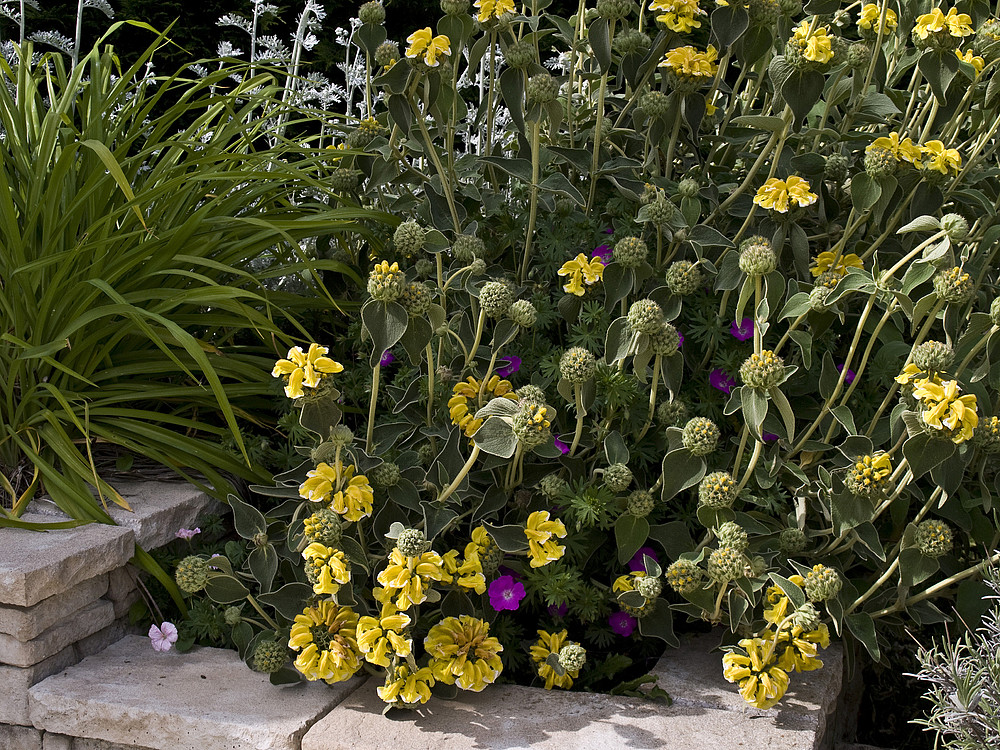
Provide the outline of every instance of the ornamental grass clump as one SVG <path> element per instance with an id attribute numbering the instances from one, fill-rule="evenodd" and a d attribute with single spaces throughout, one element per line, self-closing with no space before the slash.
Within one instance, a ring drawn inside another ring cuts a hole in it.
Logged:
<path id="1" fill-rule="evenodd" d="M 361 172 L 357 188 L 332 200 L 393 216 L 366 244 L 345 243 L 334 252 L 356 274 L 344 305 L 317 328 L 312 370 L 276 371 L 314 444 L 297 446 L 304 462 L 255 490 L 277 502 L 263 510 L 232 500 L 242 554 L 210 570 L 203 594 L 224 605 L 248 599 L 252 611 L 233 633 L 246 659 L 259 641 L 287 642 L 299 677 L 329 680 L 364 671 L 377 675 L 382 699 L 397 708 L 510 679 L 551 689 L 639 689 L 652 662 L 692 620 L 725 628 L 721 671 L 749 704 L 766 709 L 780 702 L 802 671 L 818 669 L 832 637 L 874 661 L 909 622 L 939 623 L 974 599 L 967 593 L 997 543 L 1000 355 L 998 180 L 998 24 L 983 6 L 966 9 L 756 2 L 705 7 L 693 2 L 647 1 L 641 9 L 608 0 L 569 19 L 486 0 L 471 7 L 448 1 L 444 16 L 409 37 L 405 61 L 379 63 L 387 31 L 377 23 L 360 23 L 346 50 L 371 73 L 321 137 L 339 147 L 366 117 L 380 124 L 362 148 L 336 150 L 339 166 Z M 297 679 L 287 666 L 273 680 Z"/>

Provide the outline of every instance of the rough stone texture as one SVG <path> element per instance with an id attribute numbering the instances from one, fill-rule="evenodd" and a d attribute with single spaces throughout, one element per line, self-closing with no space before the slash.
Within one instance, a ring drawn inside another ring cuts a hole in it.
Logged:
<path id="1" fill-rule="evenodd" d="M 122 617 L 140 596 L 135 579 L 135 572 L 133 566 L 130 565 L 112 570 L 109 574 L 109 585 L 106 597 L 115 604 L 115 617 Z"/>
<path id="2" fill-rule="evenodd" d="M 27 668 L 0 666 L 0 723 L 26 725 L 31 724 L 28 712 L 28 691 L 31 686 L 75 663 L 77 658 L 73 647 L 69 647 L 54 656 L 40 663 Z"/>
<path id="3" fill-rule="evenodd" d="M 725 680 L 721 664 L 722 652 L 711 650 L 720 644 L 720 635 L 706 634 L 685 638 L 679 649 L 671 650 L 658 664 L 652 673 L 658 677 L 658 685 L 668 692 L 677 706 L 690 706 L 731 711 L 757 717 L 769 717 L 777 726 L 793 715 L 811 727 L 818 739 L 817 748 L 829 747 L 834 737 L 828 737 L 828 726 L 836 709 L 843 676 L 842 648 L 837 642 L 819 653 L 825 667 L 816 671 L 791 674 L 789 689 L 782 701 L 774 709 L 762 710 L 747 706 L 733 685 Z"/>
<path id="4" fill-rule="evenodd" d="M 309 726 L 361 683 L 360 678 L 331 688 L 322 684 L 300 685 L 280 690 L 271 685 L 266 676 L 251 672 L 234 652 L 202 647 L 186 654 L 153 652 L 146 637 L 129 636 L 107 649 L 38 684 L 29 691 L 29 714 L 35 727 L 59 734 L 164 750 L 298 750 L 300 738 Z"/>
<path id="5" fill-rule="evenodd" d="M 123 745 L 116 743 L 111 743 L 101 740 L 82 738 L 74 738 L 71 746 L 71 750 L 154 750 L 156 749 L 134 745 Z M 45 737 L 52 736 L 46 733 Z"/>
<path id="6" fill-rule="evenodd" d="M 888 749 L 866 744 L 852 743 L 837 743 L 834 750 L 890 750 Z"/>
<path id="7" fill-rule="evenodd" d="M 222 512 L 226 507 L 195 487 L 186 483 L 161 482 L 122 481 L 113 485 L 129 505 L 132 512 L 112 503 L 108 502 L 108 513 L 119 525 L 134 530 L 137 545 L 147 550 L 161 547 L 174 540 L 178 529 L 196 527 L 201 516 L 209 512 Z M 66 518 L 62 511 L 48 499 L 33 501 L 29 506 L 29 511 L 54 517 Z"/>
<path id="8" fill-rule="evenodd" d="M 114 605 L 109 601 L 101 599 L 90 603 L 30 641 L 22 642 L 11 636 L 0 633 L 0 663 L 23 667 L 28 667 L 58 653 L 67 647 L 104 629 L 114 621 Z"/>
<path id="9" fill-rule="evenodd" d="M 565 750 L 570 747 L 591 750 L 782 750 L 814 750 L 815 734 L 803 716 L 791 712 L 777 721 L 757 720 L 742 712 L 688 705 L 666 706 L 640 699 L 584 693 L 568 693 L 513 686 L 494 686 L 481 693 L 463 693 L 457 701 L 434 701 L 414 712 L 396 712 L 390 718 L 382 715 L 383 704 L 374 690 L 380 681 L 373 679 L 358 689 L 304 735 L 301 750 L 523 750 Z"/>
<path id="10" fill-rule="evenodd" d="M 10 528 L 0 529 L 0 603 L 25 607 L 30 607 L 47 598 L 58 595 L 87 580 L 124 565 L 134 554 L 134 534 L 130 529 L 96 523 L 73 528 L 42 532 Z M 52 522 L 52 516 L 25 514 L 21 520 L 39 522 Z"/>
<path id="11" fill-rule="evenodd" d="M 48 733 L 44 733 L 42 740 L 42 750 L 73 750 L 73 738 L 67 736 Z"/>
<path id="12" fill-rule="evenodd" d="M 39 731 L 30 727 L 4 725 L 0 724 L 0 747 L 4 750 L 42 750 L 42 737 Z"/>
<path id="13" fill-rule="evenodd" d="M 73 646 L 78 661 L 101 652 L 106 648 L 119 641 L 127 635 L 141 635 L 141 630 L 134 626 L 130 625 L 127 618 L 118 618 L 108 626 L 88 637 L 76 642 Z"/>
<path id="14" fill-rule="evenodd" d="M 85 581 L 60 594 L 47 598 L 28 608 L 0 605 L 0 634 L 7 634 L 22 642 L 29 641 L 59 622 L 70 617 L 84 606 L 104 596 L 108 589 L 108 575 L 99 575 Z"/>

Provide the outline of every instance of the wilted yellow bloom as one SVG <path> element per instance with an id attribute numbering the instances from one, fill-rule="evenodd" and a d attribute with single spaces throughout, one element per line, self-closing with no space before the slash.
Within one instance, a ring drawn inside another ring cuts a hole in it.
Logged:
<path id="1" fill-rule="evenodd" d="M 565 551 L 565 547 L 557 545 L 553 537 L 563 538 L 568 535 L 565 526 L 561 520 L 550 520 L 550 515 L 548 511 L 536 511 L 528 516 L 525 532 L 529 545 L 530 566 L 534 568 L 541 567 L 561 558 Z"/>
<path id="2" fill-rule="evenodd" d="M 950 173 L 957 175 L 962 165 L 961 157 L 957 149 L 945 147 L 941 140 L 931 140 L 920 147 L 923 155 L 928 158 L 926 168 L 946 175 Z"/>
<path id="3" fill-rule="evenodd" d="M 431 697 L 431 688 L 434 684 L 434 678 L 430 669 L 426 667 L 421 668 L 413 672 L 407 664 L 401 664 L 391 674 L 387 676 L 385 685 L 377 688 L 377 693 L 382 700 L 387 703 L 396 703 L 400 701 L 406 704 L 426 703 Z"/>
<path id="4" fill-rule="evenodd" d="M 336 594 L 341 585 L 347 584 L 352 578 L 344 552 L 324 545 L 318 542 L 313 542 L 303 550 L 302 555 L 307 562 L 306 567 L 307 576 L 313 587 L 313 592 L 318 596 Z"/>
<path id="5" fill-rule="evenodd" d="M 489 626 L 485 621 L 466 615 L 447 617 L 431 628 L 424 642 L 425 649 L 431 658 L 429 666 L 436 680 L 448 684 L 456 683 L 461 689 L 479 692 L 494 681 L 503 668 L 499 654 L 503 651 L 503 647 L 495 637 L 489 636 Z"/>
<path id="6" fill-rule="evenodd" d="M 380 602 L 392 601 L 400 611 L 404 611 L 411 606 L 423 603 L 426 599 L 427 593 L 434 581 L 447 582 L 450 578 L 443 568 L 443 561 L 440 555 L 430 550 L 414 557 L 405 556 L 398 548 L 394 548 L 390 554 L 388 566 L 377 575 L 377 582 L 384 588 L 378 596 Z"/>
<path id="7" fill-rule="evenodd" d="M 312 342 L 307 353 L 297 346 L 290 349 L 286 359 L 278 359 L 272 371 L 272 377 L 282 377 L 286 378 L 285 395 L 296 400 L 304 395 L 303 387 L 316 388 L 325 375 L 343 372 L 343 366 L 327 356 L 328 349 Z"/>
<path id="8" fill-rule="evenodd" d="M 823 64 L 829 62 L 834 56 L 832 37 L 830 37 L 828 27 L 824 26 L 818 26 L 810 32 L 811 22 L 805 19 L 794 29 L 792 41 L 802 52 L 803 57 L 807 60 Z"/>
<path id="9" fill-rule="evenodd" d="M 582 252 L 573 259 L 565 263 L 556 274 L 560 276 L 570 276 L 568 282 L 563 288 L 565 292 L 579 296 L 583 296 L 585 292 L 584 284 L 590 286 L 603 279 L 604 265 L 599 257 L 588 258 Z"/>
<path id="10" fill-rule="evenodd" d="M 357 629 L 357 642 L 360 650 L 368 662 L 384 667 L 389 667 L 391 656 L 406 658 L 412 653 L 412 641 L 404 636 L 404 631 L 411 623 L 411 618 L 406 614 L 398 611 L 392 603 L 383 603 L 379 618 L 368 616 L 359 618 Z"/>
<path id="11" fill-rule="evenodd" d="M 438 58 L 450 55 L 450 38 L 444 35 L 432 36 L 432 31 L 429 26 L 412 33 L 407 39 L 409 46 L 406 52 L 408 58 L 420 58 L 429 67 L 437 67 L 440 63 Z"/>
<path id="12" fill-rule="evenodd" d="M 830 641 L 829 630 L 826 624 L 820 624 L 819 628 L 805 633 L 802 628 L 797 626 L 790 629 L 783 629 L 777 643 L 776 653 L 781 654 L 778 660 L 778 667 L 787 672 L 794 671 L 798 672 L 811 671 L 821 668 L 824 664 L 817 656 L 818 648 L 828 648 Z"/>
<path id="13" fill-rule="evenodd" d="M 950 36 L 962 38 L 971 35 L 975 32 L 971 26 L 971 17 L 966 14 L 959 14 L 955 8 L 950 8 L 946 16 L 939 8 L 933 8 L 929 13 L 918 16 L 914 32 L 921 40 L 926 40 L 932 33 L 945 32 Z"/>
<path id="14" fill-rule="evenodd" d="M 710 44 L 704 53 L 691 46 L 676 47 L 670 50 L 665 54 L 664 60 L 659 63 L 659 67 L 666 67 L 675 73 L 687 78 L 712 78 L 717 70 L 717 50 Z"/>
<path id="15" fill-rule="evenodd" d="M 330 684 L 348 679 L 360 668 L 361 664 L 356 635 L 358 616 L 353 610 L 330 601 L 321 601 L 316 605 L 305 609 L 302 614 L 296 616 L 290 631 L 289 648 L 300 652 L 295 661 L 295 667 L 310 681 L 323 680 Z"/>
<path id="16" fill-rule="evenodd" d="M 790 613 L 793 608 L 789 599 L 781 588 L 777 586 L 772 586 L 767 589 L 765 601 L 766 606 L 763 612 L 763 616 L 767 622 L 776 625 L 782 622 Z M 789 577 L 789 580 L 799 586 L 800 588 L 804 586 L 805 579 L 800 575 L 794 574 Z"/>
<path id="17" fill-rule="evenodd" d="M 964 54 L 956 49 L 955 54 L 960 61 L 968 63 L 973 66 L 974 69 L 977 76 L 981 74 L 985 64 L 984 58 L 975 55 L 973 50 L 969 49 Z"/>
<path id="18" fill-rule="evenodd" d="M 920 401 L 925 408 L 921 415 L 925 423 L 932 428 L 948 432 L 951 440 L 956 444 L 960 444 L 971 438 L 978 423 L 977 404 L 976 396 L 972 394 L 959 396 L 961 389 L 956 381 L 952 380 L 936 383 L 926 378 L 917 382 L 913 392 L 914 397 Z"/>
<path id="19" fill-rule="evenodd" d="M 479 12 L 477 16 L 477 20 L 482 23 L 492 20 L 498 19 L 505 14 L 515 14 L 515 6 L 513 0 L 476 0 L 474 6 Z"/>
<path id="20" fill-rule="evenodd" d="M 742 639 L 739 644 L 746 652 L 745 656 L 735 652 L 728 653 L 723 657 L 724 677 L 729 682 L 738 683 L 740 694 L 746 702 L 758 708 L 765 709 L 772 707 L 783 697 L 788 687 L 789 679 L 786 671 L 779 667 L 773 653 L 768 657 L 770 642 L 760 638 Z"/>
<path id="21" fill-rule="evenodd" d="M 558 654 L 565 644 L 567 646 L 568 631 L 564 629 L 557 633 L 549 633 L 543 630 L 538 630 L 539 641 L 530 647 L 531 658 L 535 662 L 538 674 L 545 680 L 544 686 L 548 691 L 555 687 L 569 689 L 573 683 L 573 679 L 579 677 L 579 670 L 565 670 L 564 675 L 559 675 L 546 661 L 550 654 Z"/>
<path id="22" fill-rule="evenodd" d="M 878 5 L 873 3 L 869 3 L 863 6 L 857 24 L 859 28 L 872 31 L 877 35 L 879 32 L 879 26 L 880 10 Z M 897 15 L 893 9 L 887 7 L 886 11 L 883 29 L 886 33 L 896 28 L 898 22 Z"/>
<path id="23" fill-rule="evenodd" d="M 766 209 L 770 209 L 782 213 L 787 213 L 791 205 L 806 206 L 813 204 L 818 200 L 818 196 L 810 191 L 810 185 L 806 180 L 794 175 L 784 180 L 771 177 L 757 190 L 753 203 Z"/>
<path id="24" fill-rule="evenodd" d="M 848 268 L 863 268 L 863 263 L 860 257 L 852 253 L 842 255 L 835 261 L 836 255 L 831 251 L 825 251 L 815 256 L 810 272 L 814 277 L 818 277 L 827 272 L 832 272 L 842 276 L 846 274 Z"/>

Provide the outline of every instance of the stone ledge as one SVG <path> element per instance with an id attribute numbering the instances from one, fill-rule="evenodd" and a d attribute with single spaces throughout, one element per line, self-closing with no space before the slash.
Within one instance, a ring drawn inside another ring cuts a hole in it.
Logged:
<path id="1" fill-rule="evenodd" d="M 0 529 L 0 603 L 29 608 L 47 598 L 62 594 L 82 582 L 124 565 L 134 555 L 135 537 L 131 529 L 96 523 L 92 523 L 74 528 L 43 532 L 11 528 Z M 52 522 L 52 516 L 26 513 L 21 520 L 32 522 Z"/>
<path id="2" fill-rule="evenodd" d="M 8 724 L 31 725 L 28 710 L 28 692 L 31 686 L 73 664 L 78 660 L 73 647 L 69 647 L 40 663 L 27 668 L 0 666 L 0 722 Z"/>
<path id="3" fill-rule="evenodd" d="M 0 634 L 0 663 L 22 667 L 29 667 L 59 653 L 63 649 L 98 633 L 114 622 L 114 605 L 108 600 L 97 600 L 90 603 L 30 641 L 22 642 L 11 636 Z"/>
<path id="4" fill-rule="evenodd" d="M 42 737 L 39 731 L 29 727 L 0 725 L 0 747 L 4 750 L 42 750 Z"/>
<path id="5" fill-rule="evenodd" d="M 47 598 L 28 608 L 0 605 L 0 635 L 7 634 L 22 642 L 29 641 L 59 622 L 71 616 L 86 605 L 102 597 L 108 592 L 109 580 L 108 575 L 100 575 L 86 580 L 64 592 Z"/>
<path id="6" fill-rule="evenodd" d="M 359 678 L 331 688 L 321 683 L 282 688 L 272 686 L 266 676 L 250 671 L 233 651 L 201 647 L 183 655 L 173 651 L 161 655 L 151 650 L 148 638 L 130 635 L 114 645 L 68 669 L 35 685 L 29 692 L 29 714 L 34 727 L 62 735 L 161 750 L 296 750 L 307 729 L 361 683 Z"/>

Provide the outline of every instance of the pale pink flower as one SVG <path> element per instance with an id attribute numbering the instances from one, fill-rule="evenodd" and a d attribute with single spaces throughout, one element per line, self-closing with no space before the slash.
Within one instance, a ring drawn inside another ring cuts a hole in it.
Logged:
<path id="1" fill-rule="evenodd" d="M 164 622 L 158 628 L 155 624 L 151 626 L 148 633 L 153 649 L 158 652 L 165 652 L 169 651 L 178 639 L 178 631 L 175 625 L 169 622 Z"/>

